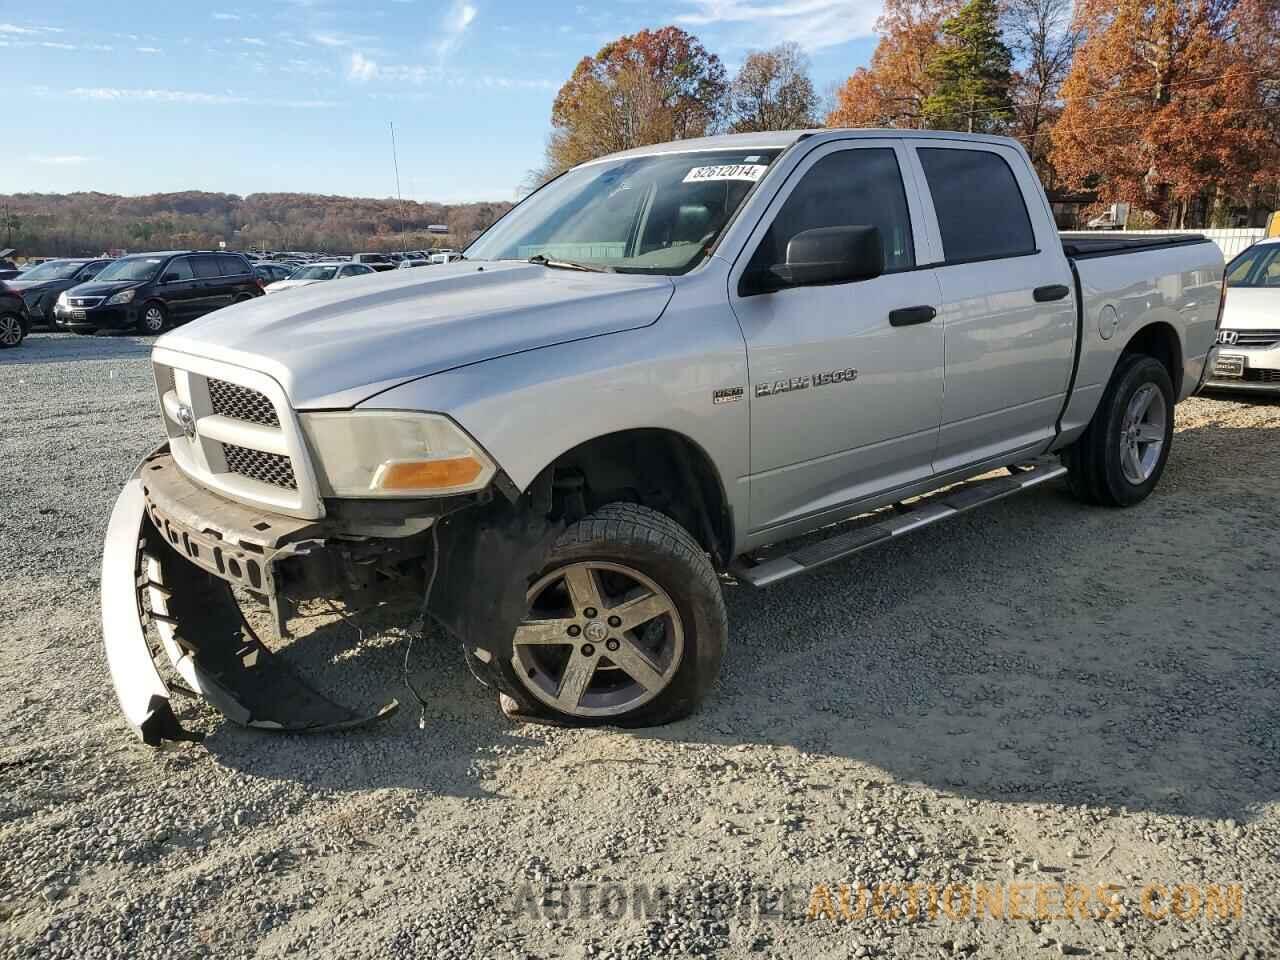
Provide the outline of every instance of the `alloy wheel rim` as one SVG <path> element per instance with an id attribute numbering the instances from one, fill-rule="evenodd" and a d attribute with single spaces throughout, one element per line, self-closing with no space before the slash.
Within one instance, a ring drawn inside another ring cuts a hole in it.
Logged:
<path id="1" fill-rule="evenodd" d="M 1146 383 L 1135 392 L 1126 407 L 1120 430 L 1120 460 L 1122 471 L 1127 481 L 1136 486 L 1148 481 L 1158 465 L 1165 442 L 1167 411 L 1162 392 L 1154 383 Z"/>
<path id="2" fill-rule="evenodd" d="M 0 341 L 9 346 L 17 345 L 22 340 L 22 332 L 20 320 L 12 316 L 7 315 L 0 318 Z"/>
<path id="3" fill-rule="evenodd" d="M 512 665 L 525 688 L 542 703 L 564 714 L 581 717 L 609 717 L 627 713 L 654 699 L 668 687 L 680 667 L 684 651 L 684 632 L 681 616 L 669 594 L 645 574 L 623 564 L 601 561 L 583 561 L 559 567 L 538 580 L 527 593 L 528 614 L 514 632 Z"/>
<path id="4" fill-rule="evenodd" d="M 144 315 L 144 326 L 150 331 L 154 332 L 159 330 L 163 324 L 163 315 L 158 308 L 152 307 L 147 309 Z"/>

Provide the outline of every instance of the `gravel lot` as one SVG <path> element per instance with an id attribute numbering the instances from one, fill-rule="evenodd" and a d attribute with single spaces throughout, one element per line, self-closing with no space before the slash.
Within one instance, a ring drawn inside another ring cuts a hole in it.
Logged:
<path id="1" fill-rule="evenodd" d="M 627 733 L 510 726 L 446 642 L 415 647 L 414 671 L 434 702 L 423 731 L 409 708 L 375 729 L 344 735 L 286 739 L 234 729 L 201 703 L 174 701 L 184 722 L 208 739 L 155 752 L 136 743 L 118 715 L 99 643 L 97 584 L 100 541 L 118 487 L 158 435 L 145 339 L 39 335 L 0 356 L 0 569 L 7 587 L 0 603 L 0 956 L 59 957 L 721 957 L 1006 956 L 1260 957 L 1280 955 L 1280 712 L 1275 695 L 1280 675 L 1280 403 L 1198 398 L 1179 407 L 1177 442 L 1161 488 L 1144 506 L 1124 512 L 1080 508 L 1059 487 L 1038 490 L 762 594 L 730 587 L 731 646 L 721 688 L 697 717 L 666 729 Z M 1030 891 L 1115 883 L 1109 919 L 1063 918 L 1060 896 L 1036 919 L 952 918 L 922 902 L 914 917 L 806 918 L 814 885 L 1021 885 Z M 329 661 L 312 669 L 348 679 L 347 700 L 410 699 L 400 679 L 401 636 L 370 625 L 361 644 L 349 624 L 319 621 L 298 646 Z M 1243 884 L 1241 918 L 1147 917 L 1140 892 L 1150 884 Z"/>

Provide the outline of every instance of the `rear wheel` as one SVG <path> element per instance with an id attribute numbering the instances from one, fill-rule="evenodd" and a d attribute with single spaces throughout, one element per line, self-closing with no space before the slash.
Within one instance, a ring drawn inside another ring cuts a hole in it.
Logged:
<path id="1" fill-rule="evenodd" d="M 26 334 L 25 328 L 20 317 L 15 313 L 0 314 L 0 348 L 11 348 L 20 345 Z"/>
<path id="2" fill-rule="evenodd" d="M 726 639 L 726 616 L 717 576 L 705 552 L 679 524 L 652 509 L 626 503 L 608 504 L 569 528 L 556 542 L 546 564 L 527 592 L 528 612 L 499 658 L 519 699 L 504 699 L 504 711 L 519 718 L 575 725 L 650 726 L 672 721 L 690 713 L 717 679 Z"/>
<path id="3" fill-rule="evenodd" d="M 1111 506 L 1129 506 L 1144 500 L 1157 485 L 1165 467 L 1171 444 L 1174 421 L 1174 392 L 1172 382 L 1164 365 L 1150 356 L 1134 354 L 1122 359 L 1087 430 L 1065 453 L 1064 460 L 1069 470 L 1069 484 L 1076 496 L 1084 501 Z"/>
<path id="4" fill-rule="evenodd" d="M 167 322 L 167 314 L 163 305 L 153 301 L 144 305 L 138 324 L 142 332 L 149 334 L 159 334 L 165 329 Z"/>

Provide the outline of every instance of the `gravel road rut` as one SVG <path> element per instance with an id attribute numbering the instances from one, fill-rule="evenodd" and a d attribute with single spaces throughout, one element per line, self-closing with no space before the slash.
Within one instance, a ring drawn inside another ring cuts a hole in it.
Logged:
<path id="1" fill-rule="evenodd" d="M 1280 955 L 1280 630 L 1280 404 L 1217 396 L 1180 405 L 1170 465 L 1155 496 L 1127 512 L 1081 507 L 1053 484 L 762 593 L 729 586 L 730 646 L 720 687 L 697 716 L 660 731 L 562 730 L 507 723 L 443 638 L 415 647 L 411 666 L 431 702 L 423 730 L 408 707 L 376 729 L 336 736 L 276 737 L 236 730 L 199 702 L 176 701 L 182 719 L 207 739 L 154 752 L 135 742 L 118 715 L 101 652 L 97 600 L 98 554 L 109 508 L 122 482 L 159 434 L 144 339 L 36 335 L 0 360 L 0 956 L 56 958 L 341 957 L 505 958 L 1081 956 L 1259 958 Z M 291 651 L 357 703 L 406 696 L 400 671 L 404 637 L 390 623 L 316 619 Z"/>

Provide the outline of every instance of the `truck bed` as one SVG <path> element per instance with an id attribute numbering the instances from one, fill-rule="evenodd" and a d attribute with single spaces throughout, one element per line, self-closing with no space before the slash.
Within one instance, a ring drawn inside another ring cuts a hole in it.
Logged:
<path id="1" fill-rule="evenodd" d="M 1198 234 L 1143 236 L 1130 237 L 1109 235 L 1100 237 L 1097 232 L 1063 232 L 1061 235 L 1064 253 L 1069 257 L 1076 260 L 1109 256 L 1209 242 L 1207 238 Z"/>

